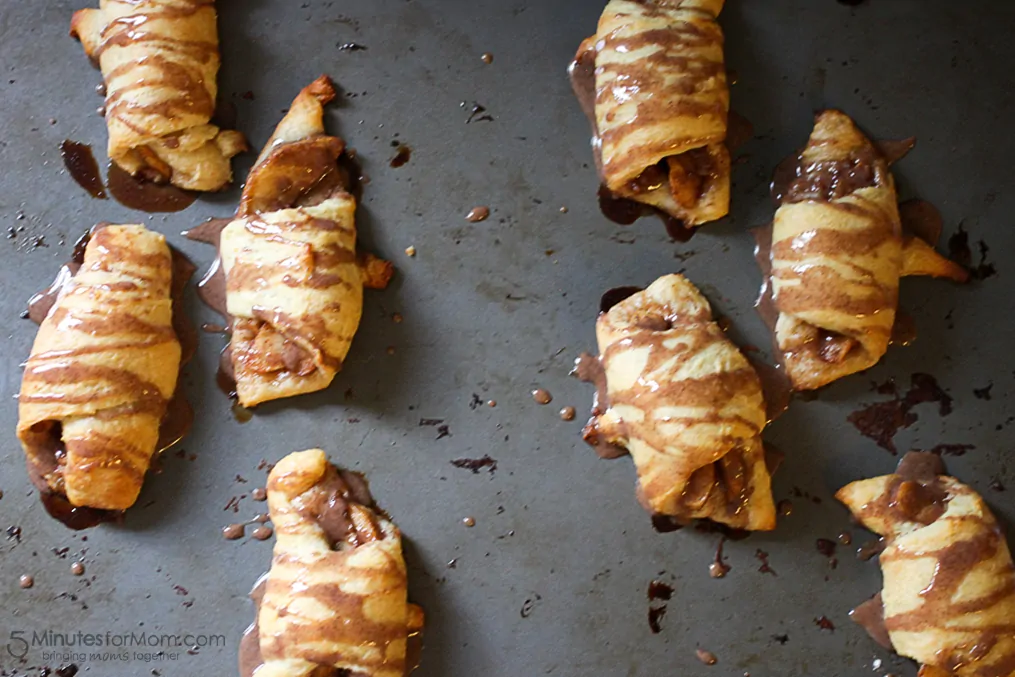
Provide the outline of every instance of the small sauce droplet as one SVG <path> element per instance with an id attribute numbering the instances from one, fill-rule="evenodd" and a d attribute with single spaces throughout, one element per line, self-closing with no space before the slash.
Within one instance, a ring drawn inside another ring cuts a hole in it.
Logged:
<path id="1" fill-rule="evenodd" d="M 245 525 L 241 523 L 234 524 L 230 524 L 222 529 L 222 535 L 227 540 L 237 540 L 241 538 L 245 535 Z"/>
<path id="2" fill-rule="evenodd" d="M 237 403 L 233 405 L 232 410 L 233 415 L 236 421 L 242 424 L 249 422 L 253 417 L 253 412 Z"/>
<path id="3" fill-rule="evenodd" d="M 85 568 L 83 562 L 77 561 L 71 564 L 71 573 L 76 576 L 82 576 L 85 572 Z"/>
<path id="4" fill-rule="evenodd" d="M 491 399 L 487 401 L 487 406 L 491 408 L 493 408 L 497 406 L 497 402 L 496 401 Z"/>
<path id="5" fill-rule="evenodd" d="M 837 539 L 839 543 L 844 546 L 849 546 L 852 542 L 852 535 L 848 532 L 843 532 L 838 535 Z"/>
<path id="6" fill-rule="evenodd" d="M 484 221 L 490 216 L 490 208 L 485 206 L 480 206 L 472 209 L 466 216 L 467 221 L 475 223 Z"/>
<path id="7" fill-rule="evenodd" d="M 251 537 L 260 541 L 264 541 L 272 537 L 273 533 L 273 528 L 263 525 L 258 527 L 251 533 Z"/>
<path id="8" fill-rule="evenodd" d="M 782 499 L 777 505 L 778 514 L 781 516 L 786 517 L 791 515 L 793 511 L 793 506 L 792 502 L 788 499 Z"/>
<path id="9" fill-rule="evenodd" d="M 252 492 L 251 496 L 253 500 L 262 502 L 267 499 L 267 494 L 265 488 L 255 488 Z"/>
<path id="10" fill-rule="evenodd" d="M 491 64 L 494 58 L 493 54 L 489 52 L 481 54 L 481 59 L 483 63 L 487 64 Z"/>
<path id="11" fill-rule="evenodd" d="M 532 397 L 539 405 L 548 405 L 552 400 L 552 395 L 546 390 L 542 388 L 539 388 L 532 391 Z"/>
<path id="12" fill-rule="evenodd" d="M 476 522 L 473 517 L 467 517 L 462 520 L 462 522 L 465 526 L 470 528 L 475 526 Z"/>
<path id="13" fill-rule="evenodd" d="M 389 164 L 391 168 L 399 168 L 405 165 L 411 160 L 412 150 L 409 146 L 403 144 L 399 144 L 396 151 L 396 155 L 391 160 Z"/>
<path id="14" fill-rule="evenodd" d="M 712 652 L 699 648 L 696 651 L 696 655 L 699 661 L 707 665 L 715 665 L 718 661 L 717 657 Z"/>
<path id="15" fill-rule="evenodd" d="M 30 575 L 25 574 L 20 576 L 19 581 L 20 588 L 27 589 L 34 587 L 34 578 Z"/>
<path id="16" fill-rule="evenodd" d="M 561 409 L 559 413 L 562 420 L 567 421 L 571 421 L 575 419 L 576 415 L 576 409 L 572 406 L 566 406 Z"/>

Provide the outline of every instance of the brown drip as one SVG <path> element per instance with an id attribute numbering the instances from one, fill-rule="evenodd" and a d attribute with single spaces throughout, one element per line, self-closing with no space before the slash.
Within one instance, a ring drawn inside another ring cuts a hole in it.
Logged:
<path id="1" fill-rule="evenodd" d="M 72 378 L 102 378 L 114 383 L 124 384 L 138 396 L 128 409 L 132 412 L 161 412 L 162 418 L 153 459 L 185 437 L 192 426 L 194 414 L 179 382 L 173 396 L 167 403 L 153 385 L 137 378 L 134 374 L 115 368 L 68 364 L 58 367 L 47 365 L 43 371 L 30 371 L 33 377 L 53 381 Z M 72 505 L 61 491 L 55 491 L 50 478 L 54 478 L 59 486 L 62 481 L 60 460 L 65 451 L 61 437 L 62 429 L 58 422 L 49 422 L 48 431 L 52 448 L 27 464 L 31 480 L 40 493 L 40 497 L 49 514 L 74 530 L 90 528 L 102 522 L 122 522 L 124 511 L 110 511 Z M 162 340 L 175 338 L 181 345 L 180 371 L 196 353 L 197 333 L 184 311 L 183 294 L 195 267 L 183 254 L 172 248 L 172 332 L 167 332 Z M 75 244 L 72 260 L 62 267 L 54 283 L 29 301 L 29 316 L 37 325 L 47 318 L 62 292 L 71 282 L 84 260 L 84 253 L 88 243 L 107 224 L 100 224 L 84 234 Z M 102 323 L 88 324 L 88 331 L 97 334 L 120 333 L 134 318 L 111 315 Z M 53 356 L 67 360 L 89 352 L 84 350 L 69 350 Z M 115 444 L 114 440 L 92 436 L 92 442 L 108 445 Z M 35 401 L 44 400 L 46 396 L 37 396 Z"/>
<path id="2" fill-rule="evenodd" d="M 187 191 L 168 183 L 158 183 L 133 176 L 113 162 L 109 167 L 107 181 L 110 194 L 119 202 L 129 208 L 151 213 L 165 213 L 181 211 L 191 205 L 196 199 L 197 194 L 191 191 Z"/>
<path id="3" fill-rule="evenodd" d="M 598 425 L 598 417 L 605 413 L 609 406 L 606 383 L 605 371 L 599 358 L 587 353 L 583 353 L 576 361 L 572 374 L 582 381 L 596 384 L 596 394 L 593 401 L 591 417 L 582 432 L 582 437 L 596 452 L 602 459 L 614 459 L 627 455 L 629 451 L 614 443 L 606 440 L 599 430 Z"/>
<path id="4" fill-rule="evenodd" d="M 88 194 L 97 199 L 107 199 L 97 163 L 95 159 L 90 146 L 67 139 L 61 143 L 61 155 L 68 173 Z"/>

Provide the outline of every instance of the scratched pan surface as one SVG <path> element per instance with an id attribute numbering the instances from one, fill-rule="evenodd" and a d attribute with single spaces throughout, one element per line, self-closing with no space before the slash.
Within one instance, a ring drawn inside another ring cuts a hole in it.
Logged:
<path id="1" fill-rule="evenodd" d="M 223 0 L 220 4 L 224 59 L 220 96 L 236 105 L 239 128 L 260 145 L 299 88 L 325 71 L 348 93 L 328 114 L 328 125 L 357 149 L 370 178 L 359 217 L 364 245 L 395 262 L 400 274 L 388 291 L 368 292 L 364 320 L 345 370 L 327 392 L 263 406 L 249 423 L 239 424 L 213 378 L 221 336 L 206 334 L 181 383 L 198 408 L 195 426 L 179 454 L 168 453 L 124 525 L 73 534 L 46 516 L 29 486 L 15 435 L 17 389 L 36 327 L 18 317 L 28 297 L 52 278 L 80 232 L 97 221 L 145 222 L 206 268 L 214 252 L 178 234 L 199 221 L 231 213 L 238 190 L 202 199 L 181 214 L 150 216 L 88 197 L 64 171 L 57 148 L 67 138 L 93 145 L 101 159 L 106 135 L 93 88 L 100 81 L 66 31 L 70 15 L 84 0 L 40 0 L 0 5 L 1 129 L 0 224 L 24 230 L 0 242 L 0 313 L 7 333 L 1 366 L 0 527 L 21 527 L 21 539 L 0 540 L 0 674 L 31 674 L 72 661 L 86 674 L 105 676 L 234 674 L 236 645 L 253 612 L 245 594 L 269 563 L 270 542 L 222 540 L 220 528 L 264 510 L 249 494 L 265 480 L 257 465 L 298 449 L 321 445 L 338 462 L 367 474 L 376 495 L 406 533 L 412 597 L 428 611 L 422 677 L 494 675 L 806 675 L 915 674 L 915 667 L 882 651 L 848 620 L 847 610 L 879 589 L 879 569 L 840 546 L 836 569 L 814 544 L 850 529 L 857 544 L 867 538 L 830 497 L 847 480 L 891 471 L 896 460 L 846 422 L 850 411 L 888 397 L 871 392 L 871 382 L 930 372 L 954 398 L 954 412 L 943 418 L 932 403 L 915 408 L 919 420 L 895 438 L 900 450 L 954 442 L 976 447 L 947 461 L 953 473 L 981 491 L 1005 520 L 1015 519 L 1015 463 L 1010 463 L 1015 299 L 1009 256 L 1015 245 L 1011 180 L 1013 94 L 1009 87 L 1014 11 L 1007 3 L 984 3 L 975 10 L 941 0 L 871 0 L 853 9 L 831 0 L 731 0 L 723 16 L 730 66 L 737 74 L 732 106 L 752 121 L 756 132 L 734 170 L 733 214 L 685 244 L 671 243 L 653 218 L 623 229 L 604 219 L 597 208 L 586 126 L 563 72 L 576 47 L 594 28 L 603 3 L 586 0 L 345 0 Z M 895 168 L 903 197 L 926 197 L 942 208 L 946 238 L 963 223 L 973 244 L 985 240 L 998 274 L 966 288 L 922 279 L 905 280 L 902 305 L 915 316 L 920 336 L 912 347 L 892 349 L 880 366 L 798 402 L 766 434 L 788 456 L 775 481 L 776 497 L 796 504 L 776 532 L 725 545 L 731 572 L 721 581 L 707 575 L 719 536 L 690 530 L 658 535 L 635 501 L 631 461 L 601 461 L 578 438 L 591 389 L 567 376 L 574 356 L 594 345 L 593 322 L 601 291 L 683 270 L 731 320 L 747 344 L 769 345 L 752 305 L 759 282 L 748 228 L 771 218 L 766 186 L 773 166 L 806 139 L 814 108 L 841 106 L 877 138 L 919 137 L 918 148 Z M 150 664 L 134 656 L 46 657 L 55 647 L 31 646 L 22 662 L 7 651 L 11 633 L 76 633 L 204 635 L 212 643 L 190 656 L 185 646 Z M 659 634 L 649 631 L 646 589 L 654 578 L 675 588 Z M 496 474 L 456 468 L 449 461 L 488 455 L 497 460 Z M 408 165 L 391 169 L 395 140 L 414 149 Z M 199 323 L 218 319 L 190 294 L 187 309 Z M 479 204 L 491 207 L 490 219 L 472 225 L 463 216 Z M 553 393 L 553 405 L 540 408 L 528 394 L 538 386 Z M 697 646 L 712 651 L 720 662 L 708 668 L 694 658 Z M 420 418 L 442 418 L 451 434 L 442 438 Z M 465 124 L 474 101 L 494 118 Z M 567 404 L 579 408 L 578 421 L 562 422 L 556 411 Z M 75 578 L 69 564 L 83 555 L 87 574 Z M 758 549 L 768 553 L 772 574 L 759 572 Z M 21 574 L 34 575 L 35 588 L 19 589 Z M 241 178 L 253 159 L 249 154 L 235 165 Z M 973 397 L 991 383 L 990 400 Z M 223 509 L 236 496 L 238 513 Z"/>

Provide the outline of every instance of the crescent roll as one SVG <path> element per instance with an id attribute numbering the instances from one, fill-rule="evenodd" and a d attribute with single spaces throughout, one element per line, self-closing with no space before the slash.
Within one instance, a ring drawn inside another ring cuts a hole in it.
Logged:
<path id="1" fill-rule="evenodd" d="M 775 527 L 775 510 L 761 433 L 767 422 L 762 385 L 754 368 L 714 321 L 709 303 L 690 282 L 680 275 L 666 275 L 598 317 L 596 329 L 605 388 L 583 436 L 592 444 L 613 444 L 630 452 L 638 473 L 640 502 L 652 513 L 671 516 L 684 521 L 705 518 L 737 528 L 766 531 Z"/>
<path id="2" fill-rule="evenodd" d="M 356 252 L 355 198 L 348 191 L 348 177 L 337 162 L 345 147 L 342 139 L 325 135 L 322 107 L 336 95 L 331 81 L 323 77 L 301 92 L 249 175 L 236 219 L 222 229 L 219 249 L 226 285 L 226 310 L 233 319 L 230 351 L 239 402 L 244 406 L 324 389 L 332 382 L 350 348 L 362 314 L 364 285 L 385 286 L 393 271 L 388 263 L 364 267 Z"/>
<path id="3" fill-rule="evenodd" d="M 716 19 L 723 7 L 723 0 L 610 0 L 601 17 L 596 34 L 583 41 L 571 71 L 573 79 L 580 64 L 594 60 L 594 105 L 591 114 L 595 130 L 594 144 L 604 185 L 616 195 L 650 205 L 693 227 L 727 215 L 730 196 L 730 155 L 725 145 L 729 97 L 723 50 L 724 38 Z M 576 81 L 576 88 L 588 87 Z"/>
<path id="4" fill-rule="evenodd" d="M 407 602 L 407 579 L 399 529 L 373 504 L 363 477 L 330 466 L 323 451 L 317 449 L 291 454 L 280 461 L 270 473 L 267 488 L 269 509 L 276 535 L 273 559 L 260 602 L 256 625 L 249 638 L 258 642 L 260 665 L 241 665 L 241 672 L 259 677 L 316 677 L 320 675 L 352 674 L 367 677 L 403 677 L 415 666 L 406 664 L 408 638 L 422 630 L 422 609 Z"/>
<path id="5" fill-rule="evenodd" d="M 130 174 L 196 191 L 218 191 L 232 182 L 230 158 L 246 149 L 246 142 L 240 132 L 223 130 L 210 123 L 216 109 L 217 77 L 220 61 L 214 0 L 100 0 L 100 8 L 78 10 L 71 21 L 71 35 L 79 38 L 87 55 L 101 67 L 106 89 L 105 116 L 109 133 L 108 152 L 110 159 Z"/>
<path id="6" fill-rule="evenodd" d="M 915 237 L 904 238 L 900 221 L 895 186 L 886 160 L 845 114 L 832 110 L 819 113 L 808 144 L 801 154 L 795 178 L 786 191 L 773 221 L 771 252 L 771 294 L 778 314 L 775 326 L 775 340 L 794 390 L 811 390 L 875 365 L 888 348 L 896 315 L 900 276 L 915 274 L 941 276 L 964 282 L 968 273 L 958 265 L 942 257 L 927 243 Z"/>
<path id="7" fill-rule="evenodd" d="M 884 580 L 880 600 L 880 615 L 887 638 L 897 653 L 922 663 L 920 677 L 1010 677 L 1015 674 L 1015 566 L 1000 526 L 981 497 L 967 486 L 943 474 L 940 458 L 928 453 L 912 453 L 906 456 L 895 474 L 850 483 L 836 494 L 864 526 L 882 536 L 887 545 L 879 558 Z"/>
<path id="8" fill-rule="evenodd" d="M 182 348 L 172 325 L 172 256 L 163 236 L 139 225 L 107 226 L 94 232 L 85 250 L 82 266 L 65 287 L 40 327 L 25 369 L 20 394 L 17 433 L 26 454 L 29 473 L 41 493 L 65 496 L 72 506 L 121 511 L 134 504 L 158 444 L 160 424 L 176 388 Z"/>

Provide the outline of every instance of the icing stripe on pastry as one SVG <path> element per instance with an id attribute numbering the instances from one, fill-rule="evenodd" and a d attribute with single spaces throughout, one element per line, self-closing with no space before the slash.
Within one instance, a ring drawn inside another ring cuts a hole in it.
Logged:
<path id="1" fill-rule="evenodd" d="M 100 8 L 76 11 L 71 24 L 71 34 L 80 39 L 87 55 L 100 66 L 105 81 L 106 93 L 105 115 L 109 134 L 108 156 L 129 173 L 160 181 L 168 181 L 181 188 L 203 191 L 220 190 L 231 182 L 230 158 L 247 147 L 240 133 L 221 129 L 210 123 L 216 108 L 217 77 L 220 61 L 214 0 L 100 0 Z"/>
<path id="2" fill-rule="evenodd" d="M 136 500 L 159 440 L 159 427 L 176 387 L 182 350 L 173 327 L 171 292 L 173 273 L 172 256 L 163 236 L 139 226 L 107 226 L 96 231 L 86 247 L 82 267 L 66 286 L 41 325 L 25 369 L 19 401 L 18 435 L 27 455 L 30 473 L 42 492 L 64 495 L 73 506 L 119 511 L 130 507 Z"/>
<path id="3" fill-rule="evenodd" d="M 598 318 L 596 330 L 600 354 L 598 362 L 605 380 L 604 397 L 584 433 L 588 442 L 615 444 L 630 453 L 638 471 L 640 500 L 650 512 L 685 520 L 704 518 L 739 528 L 767 530 L 775 527 L 775 511 L 761 433 L 767 421 L 761 382 L 752 366 L 714 321 L 708 302 L 692 284 L 680 275 L 668 275 L 619 303 Z M 588 366 L 589 358 L 583 356 L 579 371 Z"/>
<path id="4" fill-rule="evenodd" d="M 850 483 L 836 494 L 864 526 L 882 536 L 887 544 L 880 558 L 884 581 L 880 601 L 883 630 L 897 653 L 922 663 L 920 677 L 1009 677 L 1015 674 L 1015 566 L 999 525 L 981 497 L 974 490 L 943 473 L 939 458 L 929 453 L 911 453 L 904 458 L 895 474 Z M 878 610 L 877 597 L 872 608 L 855 612 L 873 616 Z"/>
<path id="5" fill-rule="evenodd" d="M 795 178 L 784 195 L 773 223 L 771 249 L 771 291 L 778 314 L 775 327 L 776 342 L 795 390 L 814 389 L 844 376 L 872 367 L 887 350 L 895 321 L 900 275 L 921 273 L 965 279 L 964 271 L 916 238 L 910 238 L 905 248 L 894 183 L 887 162 L 847 116 L 838 111 L 826 111 L 818 115 L 814 129 L 801 157 Z"/>
<path id="6" fill-rule="evenodd" d="M 604 184 L 614 194 L 654 206 L 691 226 L 722 218 L 729 210 L 730 157 L 725 144 L 729 96 L 723 53 L 723 35 L 716 19 L 723 6 L 723 0 L 611 0 L 603 12 L 596 34 L 582 43 L 575 64 L 594 58 L 594 104 L 591 112 L 596 133 L 594 143 Z"/>
<path id="7" fill-rule="evenodd" d="M 257 632 L 250 635 L 259 642 L 261 664 L 241 658 L 241 672 L 262 677 L 303 677 L 338 674 L 361 675 L 365 677 L 403 677 L 407 674 L 406 651 L 408 637 L 422 627 L 422 611 L 407 601 L 407 577 L 398 528 L 374 506 L 363 477 L 333 467 L 320 449 L 291 454 L 278 463 L 269 476 L 267 488 L 269 508 L 276 534 L 273 562 L 264 587 L 258 615 Z"/>

